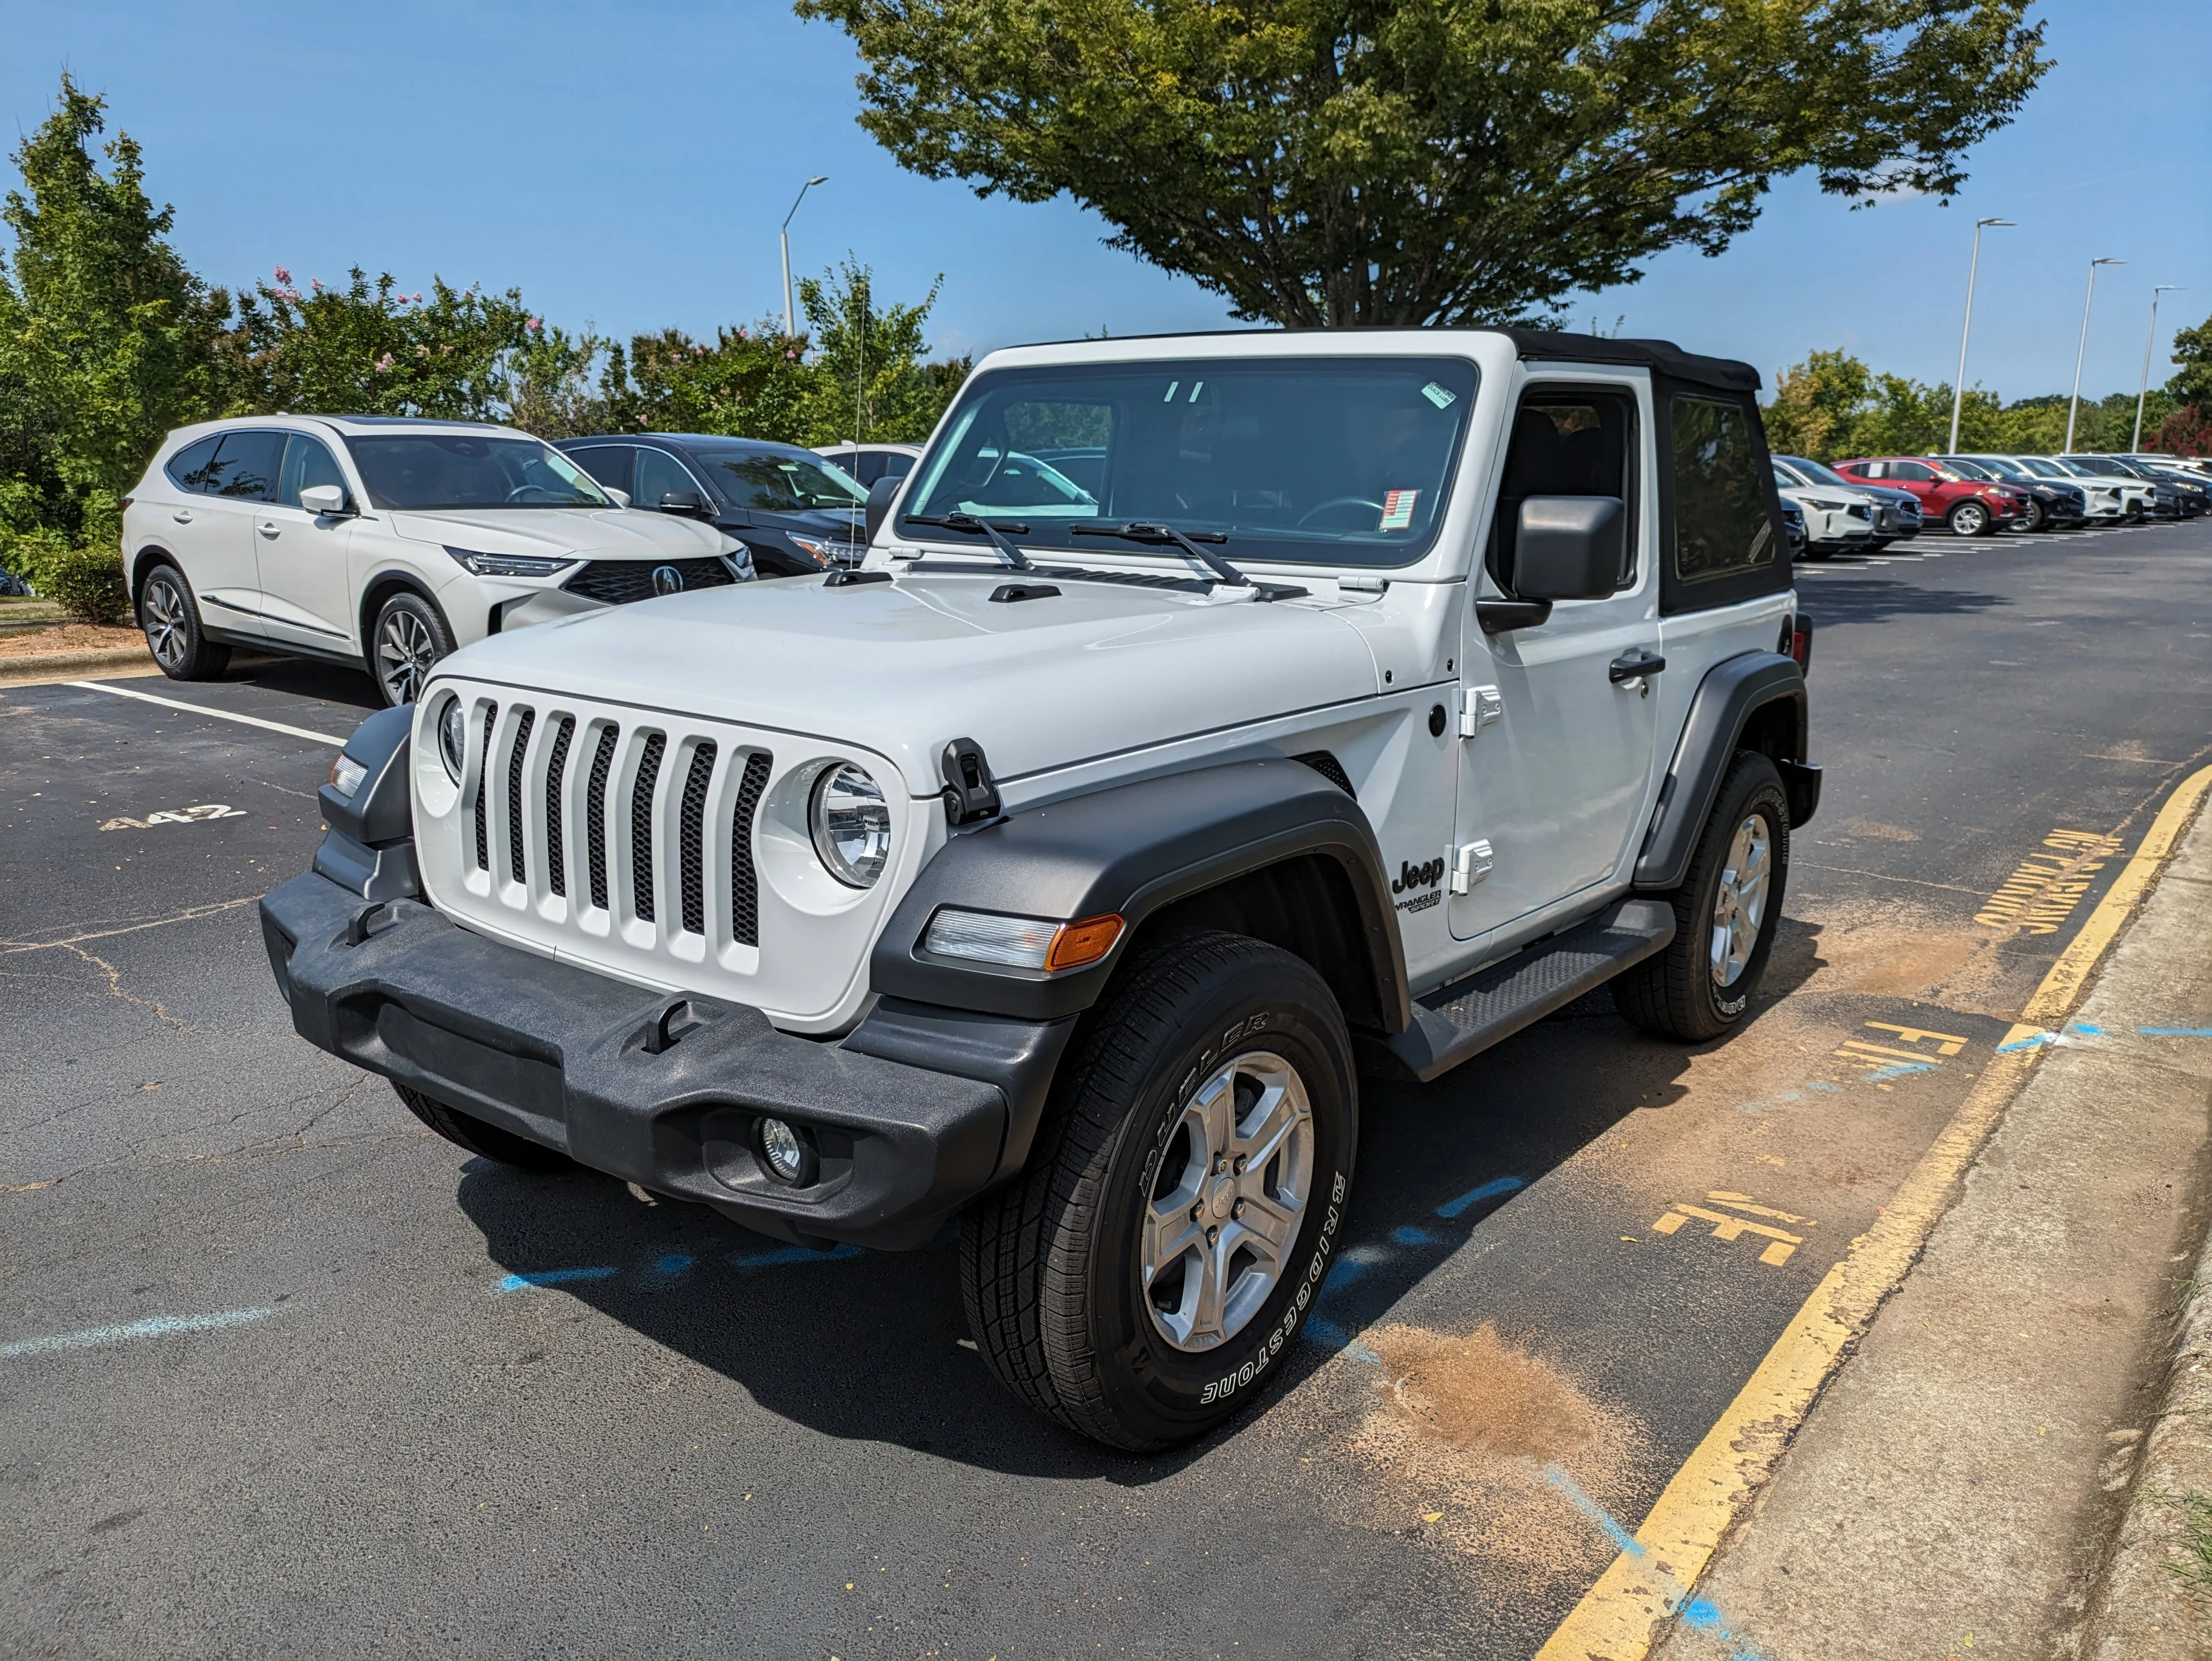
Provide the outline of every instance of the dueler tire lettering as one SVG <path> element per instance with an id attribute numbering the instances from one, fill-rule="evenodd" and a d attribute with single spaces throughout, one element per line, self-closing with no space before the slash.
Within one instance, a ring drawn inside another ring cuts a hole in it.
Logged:
<path id="1" fill-rule="evenodd" d="M 1212 932 L 1158 943 L 1127 961 L 1063 1068 L 1036 1151 L 1021 1177 L 980 1202 L 963 1219 L 963 1293 L 980 1354 L 994 1375 L 1030 1405 L 1086 1436 L 1133 1451 L 1154 1451 L 1203 1433 L 1255 1395 L 1282 1360 L 1328 1269 L 1350 1189 L 1357 1136 L 1357 1077 L 1345 1022 L 1324 982 L 1300 958 L 1246 937 Z M 1279 1279 L 1243 1323 L 1211 1349 L 1179 1348 L 1157 1323 L 1138 1269 L 1140 1227 L 1164 1156 L 1193 1096 L 1225 1063 L 1260 1049 L 1294 1068 L 1311 1110 L 1313 1160 L 1305 1202 Z"/>

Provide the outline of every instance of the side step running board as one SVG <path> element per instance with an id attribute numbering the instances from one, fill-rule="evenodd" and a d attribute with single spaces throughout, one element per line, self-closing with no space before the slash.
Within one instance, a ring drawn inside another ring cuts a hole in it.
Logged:
<path id="1" fill-rule="evenodd" d="M 1369 1062 L 1388 1075 L 1428 1081 L 1594 989 L 1632 965 L 1666 948 L 1675 934 L 1674 910 L 1668 902 L 1646 898 L 1621 901 L 1581 925 L 1415 1001 L 1411 1027 L 1366 1050 Z"/>

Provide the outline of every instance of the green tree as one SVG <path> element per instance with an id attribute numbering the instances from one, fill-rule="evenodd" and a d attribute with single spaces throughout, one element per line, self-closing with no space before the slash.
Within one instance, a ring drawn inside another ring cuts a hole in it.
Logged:
<path id="1" fill-rule="evenodd" d="M 1565 295 L 1635 281 L 1639 261 L 1681 244 L 1716 254 L 1752 222 L 1771 179 L 1811 167 L 1826 190 L 1863 201 L 1901 188 L 1948 196 L 1962 183 L 1965 150 L 2009 119 L 2047 67 L 2025 0 L 796 0 L 799 13 L 841 24 L 864 58 L 862 124 L 908 168 L 1029 202 L 1068 194 L 1113 223 L 1119 246 L 1224 296 L 1238 315 L 1297 326 L 1486 323 L 1556 310 Z"/>
<path id="2" fill-rule="evenodd" d="M 926 323 L 943 283 L 941 275 L 919 304 L 873 306 L 872 271 L 848 258 L 838 272 L 802 281 L 801 297 L 817 350 L 808 417 L 809 443 L 827 444 L 848 441 L 912 441 L 926 438 L 967 374 L 970 363 L 965 357 L 934 364 L 927 362 Z"/>
<path id="3" fill-rule="evenodd" d="M 2174 405 L 2212 408 L 2212 317 L 2195 327 L 2178 332 L 2170 354 L 2179 368 L 2163 389 Z"/>
<path id="4" fill-rule="evenodd" d="M 9 192 L 0 214 L 15 236 L 9 272 L 0 277 L 0 460 L 39 497 L 41 522 L 76 536 L 89 512 L 96 521 L 111 514 L 114 498 L 133 482 L 165 431 L 205 412 L 210 344 L 228 300 L 199 283 L 167 241 L 174 210 L 154 205 L 144 192 L 140 148 L 125 133 L 100 148 L 108 164 L 103 172 L 94 148 L 106 125 L 104 100 L 81 91 L 65 74 L 55 112 L 18 146 L 15 156 L 24 188 Z"/>
<path id="5" fill-rule="evenodd" d="M 720 328 L 710 344 L 674 329 L 634 337 L 626 356 L 617 348 L 605 375 L 611 425 L 629 429 L 706 433 L 755 437 L 797 443 L 809 442 L 812 374 L 805 359 L 807 343 L 764 321 L 750 327 Z"/>

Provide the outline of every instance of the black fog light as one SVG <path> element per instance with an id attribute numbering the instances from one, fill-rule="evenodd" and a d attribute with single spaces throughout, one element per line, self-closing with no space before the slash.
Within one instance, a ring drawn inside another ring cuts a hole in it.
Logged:
<path id="1" fill-rule="evenodd" d="M 780 1118 L 764 1117 L 757 1123 L 760 1156 L 772 1176 L 793 1185 L 805 1185 L 813 1182 L 817 1170 L 817 1156 L 809 1139 L 800 1131 Z"/>

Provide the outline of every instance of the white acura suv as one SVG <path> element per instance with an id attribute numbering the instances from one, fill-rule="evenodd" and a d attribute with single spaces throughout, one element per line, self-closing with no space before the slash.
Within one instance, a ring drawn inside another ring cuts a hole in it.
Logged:
<path id="1" fill-rule="evenodd" d="M 635 510 L 542 440 L 499 426 L 395 417 L 269 416 L 205 423 L 172 432 L 124 504 L 122 553 L 135 610 L 159 666 L 175 679 L 220 675 L 236 646 L 321 658 L 366 667 L 388 705 L 413 702 L 430 667 L 450 651 L 494 634 L 653 596 L 752 580 L 755 573 L 744 545 L 670 504 L 666 511 Z"/>

